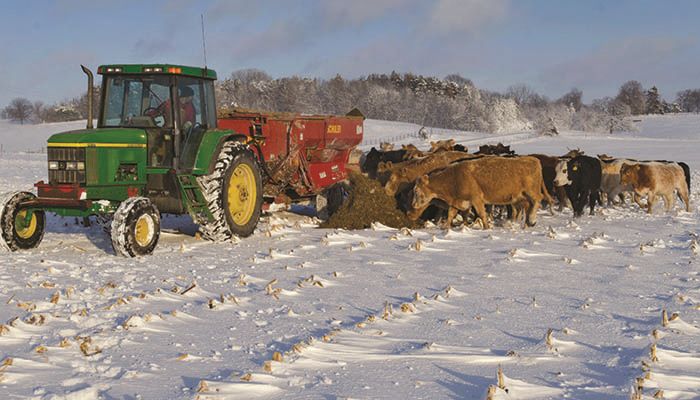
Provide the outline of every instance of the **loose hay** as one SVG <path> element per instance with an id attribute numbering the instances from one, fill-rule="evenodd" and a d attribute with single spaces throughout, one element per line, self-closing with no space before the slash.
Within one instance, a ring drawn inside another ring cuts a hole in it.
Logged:
<path id="1" fill-rule="evenodd" d="M 329 219 L 321 224 L 321 228 L 364 229 L 370 228 L 373 222 L 378 222 L 384 225 L 395 228 L 410 227 L 418 227 L 419 223 L 411 220 L 397 208 L 396 200 L 385 193 L 380 183 L 354 171 L 349 171 L 349 176 L 351 187 L 349 198 Z"/>

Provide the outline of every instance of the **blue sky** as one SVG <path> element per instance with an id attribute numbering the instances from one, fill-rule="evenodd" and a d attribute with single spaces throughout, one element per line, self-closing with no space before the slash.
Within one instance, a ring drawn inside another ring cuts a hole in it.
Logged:
<path id="1" fill-rule="evenodd" d="M 85 88 L 84 76 L 78 66 L 82 63 L 94 69 L 100 64 L 163 62 L 191 65 L 203 65 L 199 14 L 205 14 L 208 65 L 223 77 L 240 68 L 260 68 L 275 77 L 295 75 L 329 78 L 337 73 L 350 78 L 393 70 L 441 77 L 454 72 L 473 80 L 480 89 L 501 90 L 521 82 L 554 99 L 575 86 L 583 90 L 585 102 L 605 95 L 614 96 L 622 82 L 636 78 L 647 88 L 655 84 L 669 101 L 678 90 L 700 87 L 700 1 L 562 0 L 320 0 L 252 1 L 235 0 L 109 1 L 100 0 L 22 1 L 5 0 L 0 5 L 0 108 L 18 96 L 50 103 L 80 94 Z"/>

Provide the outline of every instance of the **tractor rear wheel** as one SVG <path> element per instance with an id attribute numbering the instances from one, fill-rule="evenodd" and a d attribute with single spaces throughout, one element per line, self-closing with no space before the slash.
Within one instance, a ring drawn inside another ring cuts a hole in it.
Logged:
<path id="1" fill-rule="evenodd" d="M 236 142 L 228 142 L 223 145 L 216 162 L 214 170 L 211 174 L 198 178 L 208 204 L 209 210 L 213 216 L 213 221 L 199 221 L 201 234 L 205 239 L 216 241 L 229 241 L 234 236 L 246 237 L 252 234 L 260 217 L 263 197 L 261 173 L 255 157 L 246 145 Z"/>
<path id="2" fill-rule="evenodd" d="M 45 227 L 45 214 L 43 210 L 33 210 L 21 207 L 21 203 L 26 201 L 36 199 L 35 195 L 29 192 L 13 192 L 0 196 L 0 247 L 5 247 L 12 251 L 23 249 L 29 249 L 37 247 L 43 238 Z"/>
<path id="3" fill-rule="evenodd" d="M 133 197 L 121 202 L 114 215 L 111 225 L 111 241 L 116 254 L 127 257 L 131 257 L 147 255 L 152 253 L 158 243 L 160 232 L 160 216 L 156 207 L 148 198 L 142 197 Z"/>

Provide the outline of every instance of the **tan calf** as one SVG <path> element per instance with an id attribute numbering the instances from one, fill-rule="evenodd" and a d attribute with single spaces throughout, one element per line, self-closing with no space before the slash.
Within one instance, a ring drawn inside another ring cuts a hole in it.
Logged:
<path id="1" fill-rule="evenodd" d="M 632 164 L 633 162 L 623 159 L 613 159 L 609 157 L 604 158 L 599 155 L 598 157 L 601 161 L 601 169 L 602 173 L 601 178 L 601 192 L 606 194 L 608 207 L 609 206 L 613 205 L 616 197 L 619 197 L 620 202 L 624 205 L 624 193 L 633 191 L 632 185 L 627 184 L 627 185 L 621 183 L 620 172 L 621 169 L 624 164 Z"/>
<path id="2" fill-rule="evenodd" d="M 672 163 L 665 164 L 653 162 L 651 163 L 640 163 L 632 165 L 626 164 L 622 166 L 620 171 L 621 183 L 624 185 L 631 185 L 633 189 L 635 197 L 635 201 L 639 204 L 639 198 L 647 196 L 647 213 L 651 213 L 656 200 L 657 196 L 663 197 L 666 211 L 670 211 L 673 207 L 675 202 L 674 191 L 677 191 L 679 196 L 685 204 L 685 210 L 690 212 L 688 187 L 685 180 L 685 176 L 683 170 L 679 165 Z"/>
<path id="3" fill-rule="evenodd" d="M 439 199 L 447 203 L 449 208 L 446 226 L 451 226 L 452 221 L 458 211 L 467 211 L 473 206 L 485 229 L 489 227 L 485 206 L 489 204 L 494 205 L 511 205 L 517 208 L 523 206 L 526 213 L 526 223 L 532 227 L 536 222 L 536 214 L 542 200 L 551 201 L 543 181 L 540 163 L 535 157 L 484 157 L 454 163 L 429 175 L 423 175 L 416 182 L 413 192 L 413 197 L 408 217 L 417 220 L 433 199 Z"/>
<path id="4" fill-rule="evenodd" d="M 431 147 L 430 152 L 446 151 L 450 151 L 453 150 L 456 143 L 455 139 L 450 139 L 446 140 L 432 141 L 430 143 Z"/>
<path id="5" fill-rule="evenodd" d="M 404 156 L 404 160 L 411 160 L 419 158 L 424 157 L 426 154 L 418 149 L 415 145 L 411 144 L 407 144 L 409 145 L 402 145 L 402 150 L 405 150 L 406 152 Z"/>

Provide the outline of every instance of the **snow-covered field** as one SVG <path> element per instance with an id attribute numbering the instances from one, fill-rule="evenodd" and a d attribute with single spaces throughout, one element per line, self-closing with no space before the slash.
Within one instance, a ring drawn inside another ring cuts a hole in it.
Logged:
<path id="1" fill-rule="evenodd" d="M 113 256 L 108 237 L 97 226 L 82 228 L 72 219 L 50 218 L 43 244 L 32 252 L 0 253 L 0 398 L 76 399 L 275 398 L 451 398 L 484 399 L 490 386 L 498 384 L 497 371 L 501 367 L 503 389 L 495 389 L 494 399 L 629 399 L 634 386 L 641 382 L 643 398 L 651 399 L 660 389 L 666 399 L 700 398 L 700 272 L 698 265 L 700 174 L 693 173 L 691 212 L 664 213 L 660 205 L 652 216 L 631 205 L 598 210 L 596 215 L 573 220 L 570 210 L 552 215 L 541 211 L 536 228 L 498 227 L 491 230 L 429 228 L 412 231 L 377 226 L 365 231 L 319 230 L 314 220 L 285 212 L 265 216 L 253 236 L 234 244 L 212 244 L 194 239 L 195 226 L 185 218 L 165 218 L 166 231 L 153 257 L 123 259 Z M 522 154 L 536 152 L 559 155 L 576 146 L 592 154 L 686 161 L 694 171 L 700 168 L 700 116 L 694 115 L 643 117 L 637 133 L 606 135 L 565 132 L 558 137 L 541 137 L 527 132 L 499 136 L 434 130 L 433 139 L 453 137 L 471 147 L 501 141 Z M 45 155 L 16 152 L 40 147 L 49 133 L 83 126 L 78 123 L 32 127 L 32 146 L 14 147 L 29 129 L 1 123 L 0 191 L 32 188 L 34 182 L 45 178 Z M 372 140 L 418 132 L 416 125 L 370 120 L 365 123 L 366 150 Z"/>

